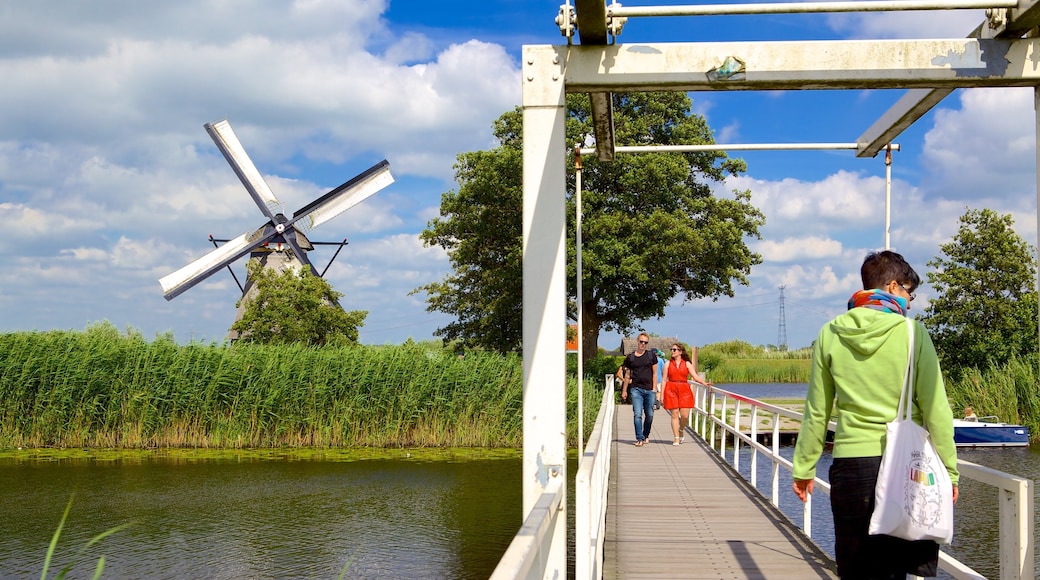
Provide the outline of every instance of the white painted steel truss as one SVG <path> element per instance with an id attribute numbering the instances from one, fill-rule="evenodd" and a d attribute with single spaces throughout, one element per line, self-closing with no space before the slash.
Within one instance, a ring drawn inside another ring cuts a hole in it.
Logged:
<path id="1" fill-rule="evenodd" d="M 607 11 L 601 0 L 577 0 L 576 21 L 583 46 L 523 46 L 523 422 L 524 428 L 523 481 L 524 515 L 532 511 L 543 493 L 566 479 L 565 325 L 566 321 L 565 232 L 565 93 L 588 92 L 592 98 L 597 140 L 612 136 L 609 93 L 666 90 L 680 91 L 915 88 L 857 141 L 860 156 L 873 156 L 954 88 L 1026 86 L 1040 86 L 1040 39 L 1020 37 L 1040 20 L 1040 9 L 1034 1 L 1022 0 L 1011 10 L 983 25 L 968 39 L 781 42 L 606 44 L 607 33 L 615 36 L 619 29 L 603 20 Z M 545 557 L 544 577 L 563 577 L 566 573 L 565 518 L 557 518 L 550 552 Z M 600 159 L 612 159 L 614 143 L 596 142 Z M 1033 566 L 1031 544 L 1021 566 Z"/>

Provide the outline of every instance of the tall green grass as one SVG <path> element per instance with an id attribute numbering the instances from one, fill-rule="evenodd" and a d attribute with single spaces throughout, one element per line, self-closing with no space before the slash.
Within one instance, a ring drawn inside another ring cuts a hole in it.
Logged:
<path id="1" fill-rule="evenodd" d="M 728 359 L 723 361 L 707 373 L 708 378 L 715 383 L 808 383 L 811 367 L 811 359 Z"/>
<path id="2" fill-rule="evenodd" d="M 756 346 L 740 340 L 709 344 L 699 349 L 699 366 L 714 383 L 795 383 L 808 382 L 811 363 L 811 349 L 807 348 L 783 351 Z"/>
<path id="3" fill-rule="evenodd" d="M 0 447 L 84 447 L 129 448 L 184 447 L 243 448 L 369 446 L 519 447 L 522 443 L 522 367 L 520 357 L 470 351 L 461 359 L 452 352 L 415 343 L 401 346 L 337 346 L 333 347 L 176 344 L 167 335 L 149 342 L 135 332 L 122 333 L 109 324 L 98 324 L 83 332 L 59 331 L 0 334 Z M 576 384 L 568 381 L 568 434 L 576 441 Z M 590 431 L 599 402 L 599 389 L 586 390 L 586 432 Z"/>

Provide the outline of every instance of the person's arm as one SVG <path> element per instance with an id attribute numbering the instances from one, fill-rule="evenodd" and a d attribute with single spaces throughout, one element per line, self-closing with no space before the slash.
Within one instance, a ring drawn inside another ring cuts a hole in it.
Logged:
<path id="1" fill-rule="evenodd" d="M 653 390 L 655 393 L 659 392 L 660 386 L 658 380 L 658 365 L 657 360 L 655 355 L 651 370 L 652 372 L 652 376 Z"/>
<path id="2" fill-rule="evenodd" d="M 812 493 L 817 463 L 824 447 L 828 423 L 831 415 L 835 392 L 835 388 L 826 359 L 824 346 L 828 337 L 822 329 L 813 346 L 810 381 L 803 412 L 803 420 L 796 443 L 793 462 L 793 492 L 804 502 L 807 495 Z"/>
<path id="3" fill-rule="evenodd" d="M 689 375 L 693 381 L 703 386 L 711 386 L 714 384 L 709 381 L 702 381 L 700 378 L 692 361 L 686 361 L 687 368 Z"/>

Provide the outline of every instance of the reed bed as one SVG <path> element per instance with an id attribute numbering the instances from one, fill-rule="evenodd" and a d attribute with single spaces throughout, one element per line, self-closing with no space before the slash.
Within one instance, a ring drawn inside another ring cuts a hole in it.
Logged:
<path id="1" fill-rule="evenodd" d="M 966 406 L 971 406 L 979 416 L 996 416 L 1003 422 L 1028 425 L 1033 442 L 1040 440 L 1040 392 L 1037 388 L 1039 377 L 1036 357 L 1013 358 L 1005 364 L 992 367 L 982 371 L 974 369 L 966 370 L 959 378 L 947 381 L 947 394 L 956 417 Z"/>
<path id="2" fill-rule="evenodd" d="M 721 362 L 707 373 L 709 379 L 715 383 L 807 383 L 809 379 L 811 360 L 807 359 L 790 359 L 776 358 L 774 359 L 727 359 Z"/>
<path id="3" fill-rule="evenodd" d="M 178 345 L 163 335 L 149 342 L 135 332 L 121 333 L 111 325 L 101 323 L 82 332 L 66 331 L 0 333 L 0 447 L 178 448 L 375 447 L 518 447 L 522 445 L 522 366 L 519 356 L 471 352 L 461 359 L 450 351 L 417 344 L 397 346 L 346 346 Z M 576 384 L 568 381 L 568 434 L 576 442 Z M 595 389 L 586 392 L 586 432 L 590 431 L 601 394 Z"/>

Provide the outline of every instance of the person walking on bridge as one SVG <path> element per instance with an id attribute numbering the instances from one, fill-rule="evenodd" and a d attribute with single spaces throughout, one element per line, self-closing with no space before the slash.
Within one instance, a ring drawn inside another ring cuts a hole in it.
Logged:
<path id="1" fill-rule="evenodd" d="M 930 540 L 912 542 L 886 535 L 869 535 L 869 526 L 875 503 L 875 490 L 886 433 L 886 424 L 896 419 L 910 344 L 905 319 L 921 279 L 901 255 L 887 250 L 868 254 L 861 267 L 863 290 L 855 292 L 848 303 L 848 311 L 824 325 L 813 345 L 811 373 L 802 424 L 793 457 L 793 492 L 804 502 L 813 490 L 816 465 L 823 449 L 834 404 L 838 410 L 829 478 L 838 574 L 843 579 L 903 579 L 905 575 L 936 576 L 939 544 Z M 913 320 L 914 343 L 914 383 L 913 419 L 926 427 L 953 484 L 952 502 L 958 499 L 958 475 L 956 450 L 953 438 L 952 414 L 934 346 L 923 324 Z"/>
<path id="2" fill-rule="evenodd" d="M 701 381 L 690 356 L 686 353 L 684 345 L 676 343 L 670 347 L 672 360 L 667 364 L 667 381 L 664 387 L 663 398 L 663 407 L 671 414 L 671 423 L 673 434 L 673 445 L 680 445 L 684 440 L 683 429 L 689 422 L 691 412 L 695 404 L 695 399 L 690 385 L 688 381 L 692 380 L 704 386 L 711 386 L 713 383 Z"/>
<path id="3" fill-rule="evenodd" d="M 630 381 L 628 388 L 630 392 L 634 417 L 635 441 L 634 445 L 640 447 L 646 444 L 653 423 L 654 405 L 659 385 L 657 381 L 657 359 L 655 355 L 646 349 L 649 342 L 649 336 L 645 333 L 639 333 L 637 340 L 637 347 L 635 351 L 627 355 L 623 363 Z"/>

